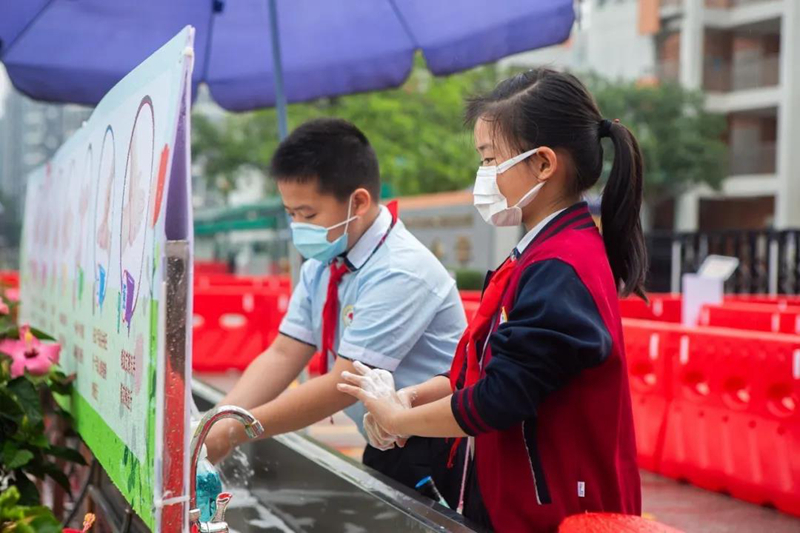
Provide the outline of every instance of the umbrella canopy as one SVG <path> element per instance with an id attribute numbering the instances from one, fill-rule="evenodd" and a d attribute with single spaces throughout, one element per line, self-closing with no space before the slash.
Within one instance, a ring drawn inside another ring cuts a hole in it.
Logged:
<path id="1" fill-rule="evenodd" d="M 410 75 L 415 50 L 421 50 L 431 71 L 439 76 L 459 71 L 515 53 L 563 42 L 568 36 L 574 19 L 573 0 L 505 0 L 501 2 L 479 0 L 273 0 L 277 17 L 271 19 L 270 0 L 0 0 L 0 56 L 15 87 L 34 99 L 95 105 L 115 83 L 189 23 L 196 28 L 193 84 L 206 83 L 215 101 L 228 110 L 239 111 L 276 105 L 276 73 L 272 44 L 278 36 L 282 69 L 278 71 L 278 91 L 282 85 L 289 103 L 398 86 Z M 272 23 L 277 18 L 277 32 L 271 31 Z"/>

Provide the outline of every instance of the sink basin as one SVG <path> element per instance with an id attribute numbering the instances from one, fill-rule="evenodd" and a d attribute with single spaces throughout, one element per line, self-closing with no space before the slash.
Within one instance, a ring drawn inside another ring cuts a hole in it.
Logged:
<path id="1" fill-rule="evenodd" d="M 462 516 L 428 499 L 382 475 L 300 434 L 290 434 L 246 444 L 240 447 L 254 473 L 247 481 L 247 487 L 226 486 L 234 495 L 225 518 L 232 530 L 240 533 L 259 532 L 314 532 L 337 533 L 422 532 L 439 531 L 468 532 L 480 530 L 465 522 Z M 195 400 L 200 410 L 206 410 L 221 398 L 218 392 L 195 381 L 194 390 Z M 218 465 L 224 479 L 231 476 L 237 465 L 231 458 Z"/>

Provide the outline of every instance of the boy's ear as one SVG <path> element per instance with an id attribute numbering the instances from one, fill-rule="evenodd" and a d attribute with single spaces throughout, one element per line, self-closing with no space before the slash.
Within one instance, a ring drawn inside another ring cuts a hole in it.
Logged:
<path id="1" fill-rule="evenodd" d="M 361 217 L 365 215 L 372 205 L 373 200 L 368 190 L 364 188 L 358 188 L 353 193 L 351 198 L 353 203 L 352 208 L 352 215 Z"/>

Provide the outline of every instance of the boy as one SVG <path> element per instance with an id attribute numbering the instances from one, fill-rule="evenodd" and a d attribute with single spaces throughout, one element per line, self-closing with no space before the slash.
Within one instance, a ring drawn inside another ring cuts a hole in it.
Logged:
<path id="1" fill-rule="evenodd" d="M 340 119 L 318 119 L 303 124 L 281 143 L 274 155 L 270 168 L 291 221 L 293 242 L 306 259 L 275 342 L 250 365 L 221 403 L 246 407 L 263 423 L 266 437 L 301 429 L 344 409 L 363 433 L 363 406 L 350 396 L 336 390 L 342 371 L 354 371 L 353 361 L 392 372 L 398 387 L 415 384 L 448 370 L 459 338 L 466 326 L 464 311 L 454 282 L 436 258 L 408 232 L 394 212 L 378 204 L 380 185 L 378 160 L 365 135 L 353 125 Z M 448 446 L 430 439 L 412 438 L 403 447 L 382 451 L 367 445 L 363 462 L 410 487 L 433 473 L 427 465 L 439 463 Z M 206 442 L 210 460 L 215 464 L 246 439 L 240 425 L 226 421 L 216 424 Z M 323 375 L 287 390 L 318 349 L 322 354 Z"/>

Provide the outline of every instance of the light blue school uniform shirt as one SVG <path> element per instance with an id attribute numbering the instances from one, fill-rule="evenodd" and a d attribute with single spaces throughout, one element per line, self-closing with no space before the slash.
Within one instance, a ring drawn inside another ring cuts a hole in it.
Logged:
<path id="1" fill-rule="evenodd" d="M 346 261 L 350 270 L 341 280 L 338 288 L 339 312 L 334 349 L 339 356 L 392 372 L 398 389 L 425 381 L 449 369 L 458 342 L 466 326 L 465 313 L 455 282 L 435 256 L 407 230 L 400 219 L 391 227 L 392 218 L 387 208 L 381 206 L 379 215 L 350 251 L 334 261 Z M 330 268 L 329 264 L 310 259 L 303 264 L 298 282 L 292 294 L 288 309 L 279 329 L 280 333 L 321 350 L 323 308 L 326 300 Z M 365 411 L 360 401 L 345 410 L 363 434 L 362 419 Z M 333 367 L 334 357 L 330 355 L 328 369 Z"/>

